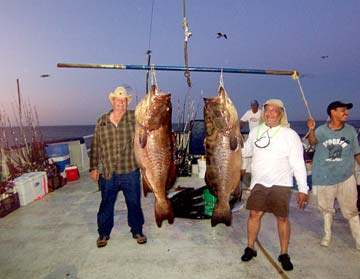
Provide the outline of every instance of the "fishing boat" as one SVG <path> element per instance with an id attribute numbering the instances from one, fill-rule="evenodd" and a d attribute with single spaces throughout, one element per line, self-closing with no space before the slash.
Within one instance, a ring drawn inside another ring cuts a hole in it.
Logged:
<path id="1" fill-rule="evenodd" d="M 296 208 L 295 194 L 291 196 L 290 217 L 292 232 L 289 249 L 295 268 L 290 272 L 283 271 L 276 259 L 279 253 L 278 240 L 275 217 L 269 214 L 263 216 L 262 227 L 256 246 L 259 255 L 249 263 L 242 262 L 240 258 L 247 242 L 246 231 L 247 210 L 241 207 L 233 211 L 233 219 L 232 226 L 228 227 L 222 224 L 212 228 L 208 219 L 190 218 L 175 218 L 174 224 L 170 225 L 166 223 L 160 228 L 155 225 L 153 213 L 154 195 L 150 194 L 142 199 L 142 205 L 145 217 L 144 231 L 148 237 L 148 244 L 140 247 L 131 237 L 126 221 L 127 212 L 123 196 L 119 194 L 119 199 L 115 212 L 115 226 L 108 246 L 100 250 L 95 243 L 97 236 L 96 216 L 100 197 L 97 184 L 92 181 L 87 170 L 82 168 L 79 178 L 27 205 L 19 208 L 0 220 L 0 270 L 3 278 L 113 278 L 121 274 L 121 278 L 234 278 L 238 277 L 253 278 L 356 278 L 360 272 L 359 261 L 360 253 L 356 250 L 346 221 L 337 209 L 333 229 L 333 239 L 330 248 L 324 248 L 319 245 L 322 229 L 322 218 L 316 206 L 316 195 L 311 192 L 308 206 L 302 211 Z M 205 185 L 204 179 L 194 175 L 178 177 L 170 193 L 179 187 L 198 188 Z M 250 191 L 244 189 L 241 203 L 245 204 Z M 82 163 L 87 160 L 87 153 L 83 153 Z M 74 145 L 74 139 L 68 143 Z"/>
<path id="2" fill-rule="evenodd" d="M 257 257 L 248 263 L 242 262 L 240 258 L 247 243 L 246 225 L 248 213 L 244 206 L 250 193 L 245 184 L 240 206 L 234 207 L 232 225 L 228 227 L 223 224 L 211 227 L 210 220 L 203 218 L 182 218 L 177 216 L 173 225 L 165 223 L 159 229 L 154 220 L 154 196 L 151 192 L 146 198 L 142 196 L 142 206 L 145 217 L 144 233 L 148 236 L 148 244 L 139 246 L 132 238 L 126 222 L 127 212 L 123 196 L 119 195 L 115 213 L 116 222 L 108 246 L 100 249 L 96 247 L 97 231 L 96 217 L 101 197 L 97 184 L 92 181 L 88 171 L 88 146 L 84 143 L 89 138 L 75 138 L 52 142 L 47 142 L 48 146 L 67 145 L 68 151 L 58 163 L 66 166 L 67 160 L 77 168 L 79 174 L 76 178 L 52 192 L 44 194 L 0 219 L 0 273 L 2 279 L 24 278 L 221 278 L 358 278 L 360 273 L 360 253 L 356 250 L 348 225 L 337 208 L 336 212 L 331 246 L 327 248 L 319 246 L 322 233 L 322 218 L 316 206 L 316 191 L 309 192 L 309 203 L 303 211 L 296 208 L 295 195 L 292 195 L 290 206 L 290 219 L 292 230 L 289 251 L 295 269 L 286 273 L 277 260 L 279 253 L 278 235 L 274 216 L 267 214 L 262 218 L 262 229 L 256 242 Z M 307 104 L 300 82 L 298 71 L 259 70 L 200 67 L 189 67 L 187 59 L 187 43 L 190 36 L 184 12 L 184 34 L 185 66 L 176 67 L 156 65 L 150 66 L 150 49 L 148 53 L 148 64 L 144 65 L 59 63 L 57 67 L 114 69 L 119 70 L 149 70 L 184 71 L 188 88 L 191 87 L 190 71 L 209 72 L 282 75 L 292 76 L 298 83 L 305 105 Z M 177 189 L 198 189 L 205 186 L 204 178 L 195 171 L 198 167 L 194 162 L 204 154 L 202 149 L 201 136 L 196 137 L 191 123 L 191 129 L 182 128 L 177 134 L 177 144 L 181 147 L 177 158 L 180 162 L 179 175 L 173 187 L 169 192 L 169 197 L 176 195 Z M 311 115 L 306 105 L 309 117 Z"/>

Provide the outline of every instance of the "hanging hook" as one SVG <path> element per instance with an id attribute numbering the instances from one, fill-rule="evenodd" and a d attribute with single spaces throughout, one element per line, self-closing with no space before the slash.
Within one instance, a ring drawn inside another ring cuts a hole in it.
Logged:
<path id="1" fill-rule="evenodd" d="M 223 73 L 223 68 L 221 68 L 220 79 L 219 83 L 219 87 L 223 87 L 224 88 Z"/>
<path id="2" fill-rule="evenodd" d="M 154 65 L 155 64 L 151 64 L 151 85 L 157 85 L 156 76 Z"/>

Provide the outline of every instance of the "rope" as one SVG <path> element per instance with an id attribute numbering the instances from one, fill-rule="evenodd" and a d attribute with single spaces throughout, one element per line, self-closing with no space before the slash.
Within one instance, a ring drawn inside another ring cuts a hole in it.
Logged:
<path id="1" fill-rule="evenodd" d="M 186 69 L 184 75 L 186 77 L 187 81 L 188 87 L 191 87 L 191 83 L 189 67 L 188 62 L 188 41 L 192 34 L 188 29 L 188 23 L 186 17 L 186 0 L 184 0 L 183 3 L 183 11 L 184 17 L 183 21 L 184 37 L 184 57 Z"/>
<path id="2" fill-rule="evenodd" d="M 151 85 L 156 85 L 157 88 L 157 86 L 156 75 L 154 65 L 153 63 L 151 66 Z"/>
<path id="3" fill-rule="evenodd" d="M 307 110 L 308 116 L 310 118 L 312 118 L 312 115 L 311 115 L 309 107 L 306 99 L 301 85 L 299 77 L 298 72 L 295 71 L 293 75 L 292 74 L 292 78 L 296 80 L 298 84 L 300 90 L 304 103 Z"/>
<path id="4" fill-rule="evenodd" d="M 147 52 L 147 66 L 150 66 L 151 57 L 151 53 L 150 48 Z M 148 84 L 149 74 L 149 70 L 147 70 L 146 73 L 146 84 L 145 88 L 146 92 L 145 93 L 149 92 L 148 91 Z"/>
<path id="5" fill-rule="evenodd" d="M 153 0 L 152 4 L 151 15 L 150 26 L 149 30 L 149 34 L 148 49 L 146 53 L 147 55 L 147 66 L 151 65 L 150 64 L 151 58 L 151 49 L 150 44 L 151 46 L 152 27 L 153 16 L 154 4 L 155 0 Z M 145 93 L 149 92 L 148 91 L 148 86 L 149 70 L 147 70 L 146 75 L 146 84 L 145 88 L 146 92 Z"/>
<path id="6" fill-rule="evenodd" d="M 283 270 L 271 256 L 266 250 L 257 238 L 256 241 L 256 242 L 260 249 L 271 264 L 277 271 L 282 278 L 285 279 L 289 279 L 289 278 L 285 272 Z"/>
<path id="7" fill-rule="evenodd" d="M 308 118 L 312 118 L 312 115 L 311 115 L 307 100 L 306 101 L 305 95 L 302 88 L 300 81 L 299 76 L 297 71 L 294 71 L 294 75 L 293 73 L 292 78 L 296 80 L 298 84 L 305 106 L 307 110 Z M 308 131 L 304 136 L 302 139 L 303 142 L 308 136 L 310 132 L 310 130 L 308 130 Z"/>
<path id="8" fill-rule="evenodd" d="M 221 68 L 220 78 L 219 85 L 219 89 L 220 87 L 225 88 L 224 86 L 223 75 L 223 68 Z"/>

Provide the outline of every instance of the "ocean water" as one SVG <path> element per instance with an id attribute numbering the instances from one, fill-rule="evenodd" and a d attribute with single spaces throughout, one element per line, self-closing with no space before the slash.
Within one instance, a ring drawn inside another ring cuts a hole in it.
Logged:
<path id="1" fill-rule="evenodd" d="M 41 126 L 40 128 L 46 141 L 51 141 L 58 140 L 66 138 L 75 138 L 90 135 L 94 133 L 95 125 L 81 125 L 79 126 Z M 307 126 L 307 121 L 290 121 L 290 127 L 296 131 L 300 135 L 304 135 L 308 131 Z M 356 128 L 360 128 L 360 120 L 349 120 L 347 123 L 354 126 Z M 245 135 L 249 131 L 247 126 L 245 126 L 242 131 Z M 173 122 L 173 130 L 177 131 L 178 125 Z M 317 126 L 321 125 L 326 121 L 317 121 Z M 194 129 L 203 129 L 198 125 L 194 125 Z M 201 124 L 202 120 L 195 120 L 195 122 L 200 122 Z M 195 133 L 197 131 L 192 131 Z"/>
<path id="2" fill-rule="evenodd" d="M 52 141 L 71 138 L 77 138 L 86 136 L 91 135 L 94 133 L 95 125 L 81 125 L 77 126 L 41 126 L 40 129 L 44 137 L 45 141 Z"/>
<path id="3" fill-rule="evenodd" d="M 43 137 L 46 142 L 59 141 L 65 139 L 79 138 L 90 135 L 94 134 L 95 125 L 80 125 L 78 126 L 40 126 L 40 130 Z M 202 141 L 205 131 L 203 120 L 195 120 L 195 124 L 192 133 L 193 141 L 189 144 L 193 146 L 195 145 L 203 145 Z M 304 135 L 307 131 L 307 126 L 306 121 L 290 121 L 291 128 L 295 130 L 299 135 Z M 352 125 L 356 128 L 360 128 L 360 120 L 349 120 L 348 123 Z M 85 141 L 88 147 L 91 143 L 92 139 L 88 137 Z M 173 130 L 178 132 L 178 124 L 173 123 Z M 246 135 L 248 132 L 248 128 L 246 124 L 242 131 Z M 317 126 L 322 124 L 326 121 L 317 121 Z M 13 139 L 9 140 L 13 143 Z M 9 132 L 10 138 L 11 138 L 11 134 Z M 17 131 L 17 128 L 14 129 Z"/>

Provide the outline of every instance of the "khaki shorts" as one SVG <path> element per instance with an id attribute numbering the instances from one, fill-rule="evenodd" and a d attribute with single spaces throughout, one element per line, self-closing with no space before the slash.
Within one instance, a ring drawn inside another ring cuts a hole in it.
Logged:
<path id="1" fill-rule="evenodd" d="M 251 191 L 249 198 L 248 197 L 246 208 L 249 210 L 268 212 L 280 217 L 288 217 L 290 199 L 292 191 L 290 187 L 279 186 L 275 185 L 271 187 L 266 187 L 260 184 L 255 184 L 254 188 Z"/>

